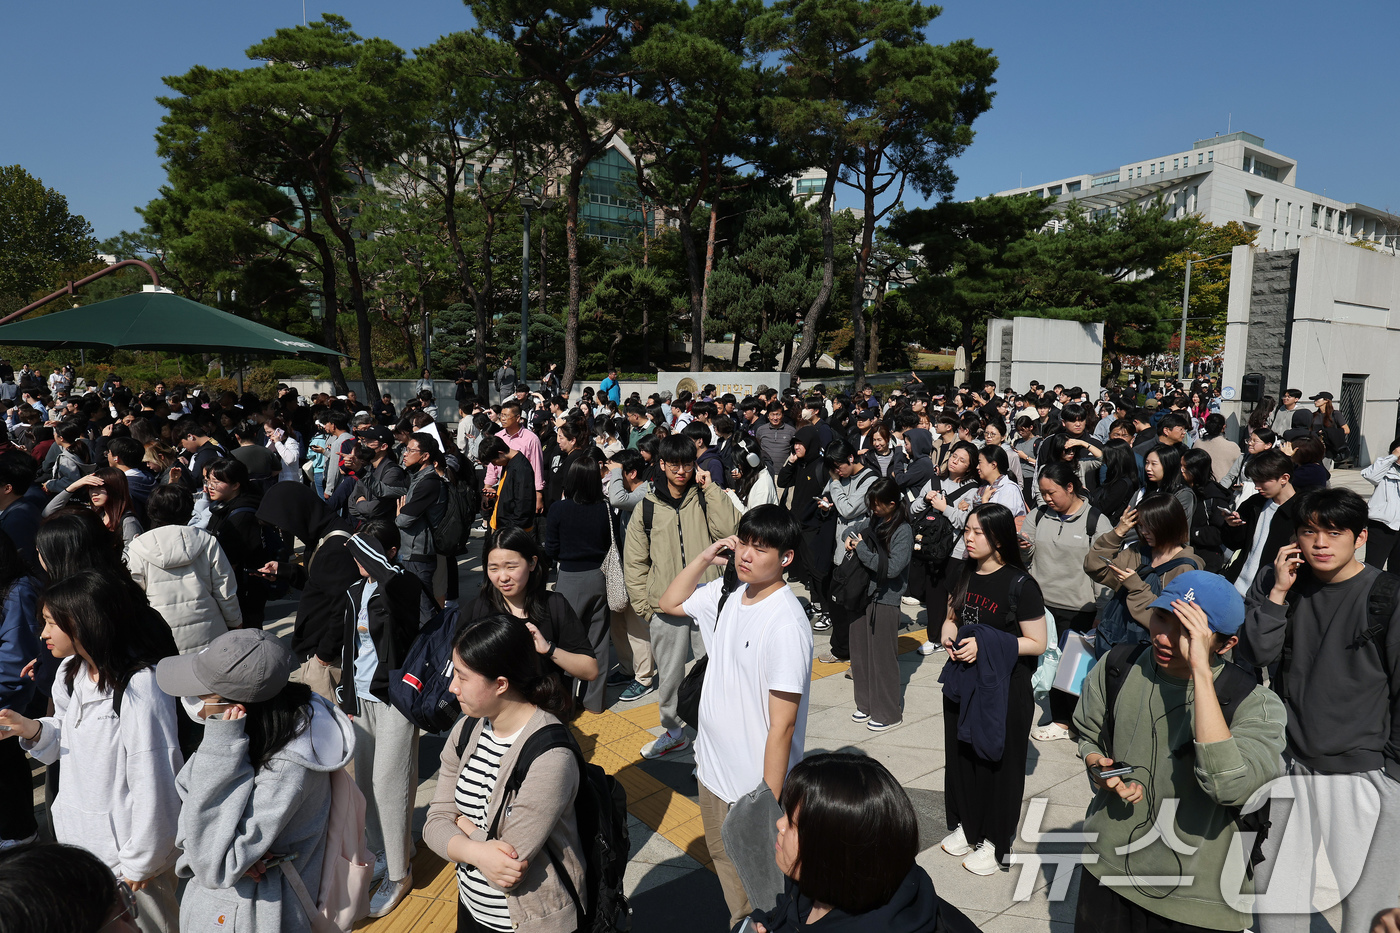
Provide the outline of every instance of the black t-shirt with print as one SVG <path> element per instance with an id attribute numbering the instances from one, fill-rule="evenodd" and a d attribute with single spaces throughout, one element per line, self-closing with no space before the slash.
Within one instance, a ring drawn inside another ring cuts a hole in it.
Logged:
<path id="1" fill-rule="evenodd" d="M 537 625 L 542 636 L 559 650 L 591 657 L 594 652 L 583 625 L 575 612 L 564 597 L 553 591 L 546 594 L 547 618 Z M 463 624 L 498 613 L 490 595 L 482 595 L 472 602 L 462 615 Z M 568 677 L 552 660 L 541 657 L 541 662 L 545 672 L 553 671 Z M 518 620 L 523 625 L 526 620 Z"/>
<path id="2" fill-rule="evenodd" d="M 1004 566 L 989 574 L 972 573 L 965 602 L 957 622 L 959 626 L 975 624 L 985 624 L 1018 637 L 1022 634 L 1019 623 L 1043 617 L 1045 608 L 1039 586 L 1027 572 L 1008 566 Z M 1023 576 L 1016 602 L 1014 622 L 1007 617 L 1013 581 Z M 1018 667 L 1033 671 L 1038 661 L 1037 657 L 1021 656 L 1018 660 Z"/>

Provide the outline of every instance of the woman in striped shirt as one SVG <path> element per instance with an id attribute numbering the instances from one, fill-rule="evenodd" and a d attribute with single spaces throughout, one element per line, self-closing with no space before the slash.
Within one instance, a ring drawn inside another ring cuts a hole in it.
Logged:
<path id="1" fill-rule="evenodd" d="M 501 614 L 467 624 L 454 640 L 452 691 L 466 716 L 452 731 L 442 753 L 436 791 L 423 832 L 424 842 L 441 856 L 458 864 L 458 932 L 505 931 L 565 933 L 577 929 L 577 910 L 568 889 L 582 890 L 585 872 L 573 805 L 581 777 L 571 748 L 552 748 L 531 761 L 517 792 L 509 793 L 510 778 L 525 742 L 543 727 L 561 722 L 557 716 L 568 708 L 568 697 L 559 678 L 545 676 L 529 631 Z"/>

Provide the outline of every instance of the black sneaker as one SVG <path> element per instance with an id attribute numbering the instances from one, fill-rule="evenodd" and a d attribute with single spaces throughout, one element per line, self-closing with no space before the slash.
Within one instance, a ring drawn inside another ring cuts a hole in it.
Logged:
<path id="1" fill-rule="evenodd" d="M 611 687 L 627 686 L 633 682 L 635 678 L 633 673 L 628 672 L 624 672 L 619 668 L 607 676 L 606 686 Z"/>

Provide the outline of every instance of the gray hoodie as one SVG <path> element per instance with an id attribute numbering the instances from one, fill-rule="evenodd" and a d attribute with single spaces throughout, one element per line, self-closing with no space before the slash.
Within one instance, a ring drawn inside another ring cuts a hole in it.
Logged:
<path id="1" fill-rule="evenodd" d="M 270 853 L 296 856 L 292 863 L 314 901 L 318 898 L 331 798 L 329 773 L 345 766 L 353 755 L 354 735 L 348 716 L 313 694 L 311 723 L 255 774 L 250 758 L 243 720 L 208 721 L 200 748 L 179 775 L 178 788 L 184 803 L 179 820 L 178 844 L 184 849 L 177 864 L 177 874 L 190 879 L 182 898 L 180 924 L 183 930 L 216 929 L 234 933 L 300 933 L 312 927 L 281 869 L 270 870 L 259 882 L 245 876 L 249 867 Z"/>
<path id="2" fill-rule="evenodd" d="M 26 751 L 45 764 L 61 763 L 59 790 L 52 813 L 57 841 L 87 848 L 123 879 L 144 881 L 166 871 L 175 863 L 176 822 L 180 807 L 175 778 L 182 762 L 176 731 L 178 710 L 174 700 L 157 688 L 153 667 L 132 674 L 125 691 L 120 717 L 112 710 L 112 690 L 98 690 L 81 658 L 69 657 L 60 664 L 53 688 L 54 716 L 41 718 L 42 730 L 35 743 L 21 742 Z M 71 694 L 63 687 L 68 669 L 78 667 Z"/>

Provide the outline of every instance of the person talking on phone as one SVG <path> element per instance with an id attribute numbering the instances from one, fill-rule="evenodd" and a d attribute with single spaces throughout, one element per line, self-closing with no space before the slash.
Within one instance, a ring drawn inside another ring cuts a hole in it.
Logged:
<path id="1" fill-rule="evenodd" d="M 785 878 L 784 887 L 773 910 L 753 912 L 735 929 L 735 933 L 799 933 L 811 929 L 828 929 L 852 933 L 975 933 L 976 927 L 960 910 L 938 896 L 928 872 L 915 862 L 919 846 L 917 816 L 908 795 L 884 765 L 870 756 L 846 753 L 819 753 L 806 758 L 791 768 L 783 787 L 774 860 Z"/>
<path id="2" fill-rule="evenodd" d="M 1085 818 L 1086 854 L 1075 917 L 1075 933 L 1115 933 L 1126 930 L 1198 931 L 1250 929 L 1253 915 L 1236 909 L 1237 895 L 1227 902 L 1221 880 L 1243 878 L 1250 855 L 1237 840 L 1239 810 L 1255 792 L 1280 775 L 1286 715 L 1280 698 L 1223 657 L 1236 645 L 1245 617 L 1244 601 L 1225 578 L 1194 569 L 1175 577 L 1150 604 L 1149 644 L 1119 645 L 1089 673 L 1074 719 L 1081 755 L 1096 791 Z M 1254 890 L 1244 879 L 1244 894 Z"/>
<path id="3" fill-rule="evenodd" d="M 180 810 L 177 841 L 182 851 L 175 871 L 188 880 L 180 905 L 180 929 L 219 929 L 234 933 L 308 933 L 313 928 L 281 863 L 289 865 L 301 879 L 313 903 L 318 900 L 331 802 L 331 772 L 344 767 L 352 758 L 356 739 L 349 718 L 331 703 L 312 693 L 310 686 L 288 681 L 297 664 L 295 656 L 273 634 L 244 628 L 219 636 L 202 652 L 162 660 L 154 675 L 162 692 L 178 698 L 182 713 L 203 723 L 205 738 L 179 777 Z"/>

